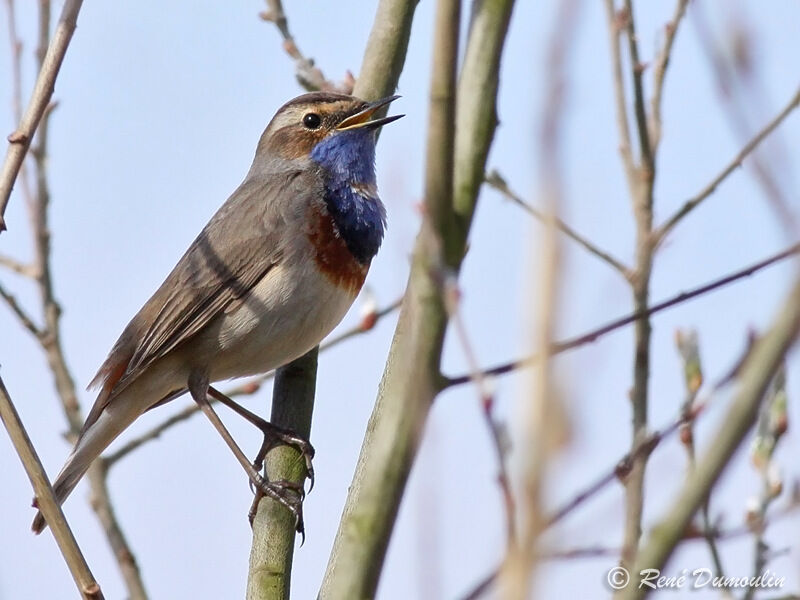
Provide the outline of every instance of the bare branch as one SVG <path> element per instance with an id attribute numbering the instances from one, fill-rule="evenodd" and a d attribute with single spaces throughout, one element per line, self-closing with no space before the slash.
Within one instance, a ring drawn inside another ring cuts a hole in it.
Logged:
<path id="1" fill-rule="evenodd" d="M 29 104 L 15 132 L 9 136 L 9 147 L 0 174 L 0 232 L 6 229 L 4 214 L 16 178 L 40 121 L 48 106 L 54 90 L 54 84 L 76 25 L 78 15 L 83 0 L 66 0 L 51 43 L 43 60 Z"/>
<path id="2" fill-rule="evenodd" d="M 484 418 L 496 457 L 498 470 L 497 481 L 502 495 L 506 525 L 506 541 L 508 548 L 516 543 L 516 510 L 506 463 L 507 453 L 507 444 L 503 441 L 504 433 L 502 425 L 498 423 L 493 413 L 494 401 L 494 396 L 486 376 L 481 371 L 462 316 L 459 309 L 460 299 L 460 293 L 455 278 L 451 277 L 444 282 L 444 290 L 445 306 L 458 336 L 468 364 L 470 377 L 476 389 Z"/>
<path id="3" fill-rule="evenodd" d="M 676 432 L 688 420 L 697 418 L 707 405 L 703 403 L 695 406 L 694 410 L 681 415 L 678 419 L 660 431 L 655 431 L 651 433 L 596 480 L 590 484 L 564 504 L 546 517 L 542 525 L 543 529 L 548 528 L 560 521 L 613 482 L 624 478 L 629 475 L 634 461 L 640 456 L 651 454 L 661 441 Z M 495 570 L 485 578 L 470 592 L 465 596 L 464 600 L 476 599 L 489 589 L 499 574 L 500 570 Z M 541 556 L 546 558 L 546 553 Z"/>
<path id="4" fill-rule="evenodd" d="M 630 324 L 643 317 L 652 315 L 752 275 L 765 268 L 800 253 L 800 242 L 759 262 L 698 287 L 678 294 L 668 299 L 650 306 L 646 310 L 636 311 L 624 317 L 612 321 L 587 333 L 556 343 L 551 347 L 549 354 L 554 355 L 594 342 L 601 337 L 620 328 Z M 530 366 L 540 358 L 537 354 L 525 359 L 505 363 L 483 370 L 484 376 L 501 375 L 509 373 L 519 368 Z M 445 388 L 460 385 L 470 382 L 472 377 L 468 374 L 447 378 Z"/>
<path id="5" fill-rule="evenodd" d="M 108 469 L 114 466 L 118 461 L 149 441 L 156 439 L 164 432 L 176 424 L 184 421 L 200 411 L 196 404 L 191 404 L 179 412 L 171 416 L 164 421 L 143 434 L 132 439 L 115 451 L 110 453 L 103 458 Z"/>
<path id="6" fill-rule="evenodd" d="M 87 473 L 87 478 L 90 485 L 90 503 L 100 523 L 123 578 L 129 600 L 146 600 L 148 596 L 144 586 L 136 559 L 124 534 L 117 519 L 107 485 L 107 480 L 108 471 L 105 463 L 101 457 L 93 463 Z"/>
<path id="7" fill-rule="evenodd" d="M 631 283 L 635 311 L 646 311 L 649 303 L 649 289 L 655 248 L 652 243 L 652 231 L 655 171 L 655 151 L 650 141 L 642 80 L 645 65 L 640 62 L 632 0 L 624 0 L 624 10 L 619 13 L 627 35 L 634 101 L 634 113 L 639 142 L 639 164 L 629 175 L 629 187 L 631 191 L 631 205 L 636 226 L 634 274 Z M 648 385 L 651 363 L 650 343 L 651 331 L 649 316 L 644 316 L 634 322 L 633 381 L 630 396 L 632 415 L 631 423 L 632 433 L 631 447 L 636 447 L 647 436 L 648 420 Z M 635 558 L 641 534 L 641 524 L 644 506 L 644 478 L 648 455 L 644 454 L 636 457 L 625 483 L 625 516 L 623 550 L 621 561 L 622 566 L 629 566 Z"/>
<path id="8" fill-rule="evenodd" d="M 677 0 L 673 17 L 665 26 L 665 38 L 661 49 L 655 61 L 653 79 L 653 92 L 651 100 L 651 117 L 650 137 L 653 153 L 657 152 L 661 137 L 662 123 L 662 97 L 666 72 L 671 56 L 674 41 L 680 24 L 685 14 L 689 0 Z"/>
<path id="9" fill-rule="evenodd" d="M 696 330 L 683 331 L 678 329 L 675 336 L 676 345 L 684 367 L 684 380 L 686 391 L 686 396 L 681 406 L 681 412 L 686 413 L 692 409 L 703 381 L 702 365 L 700 359 L 698 338 Z M 722 577 L 724 573 L 720 554 L 714 537 L 711 532 L 710 503 L 710 493 L 703 503 L 701 514 L 705 539 L 718 577 Z M 680 439 L 687 452 L 690 473 L 696 468 L 696 462 L 693 423 L 688 420 L 680 429 Z"/>
<path id="10" fill-rule="evenodd" d="M 652 178 L 654 171 L 654 151 L 650 142 L 642 80 L 642 76 L 646 66 L 640 61 L 638 47 L 638 39 L 636 34 L 632 0 L 624 0 L 624 12 L 622 16 L 627 37 L 631 63 L 630 67 L 632 76 L 634 96 L 634 110 L 639 140 L 641 163 L 640 168 L 645 171 L 641 174 L 646 178 Z"/>
<path id="11" fill-rule="evenodd" d="M 362 448 L 319 596 L 323 600 L 330 598 L 372 597 L 401 499 L 431 403 L 441 389 L 440 358 L 447 320 L 437 280 L 443 273 L 444 257 L 459 256 L 453 270 L 458 270 L 474 213 L 477 193 L 483 178 L 486 158 L 496 125 L 495 107 L 499 65 L 514 0 L 501 0 L 475 4 L 456 94 L 453 170 L 453 192 L 451 198 L 428 196 L 448 188 L 446 182 L 435 182 L 429 173 L 426 181 L 426 213 L 414 250 L 408 285 L 376 403 Z M 434 70 L 439 74 L 455 60 L 442 52 L 455 46 L 451 36 L 459 23 L 442 23 L 438 17 Z M 449 102 L 446 93 L 431 97 L 430 127 L 440 128 L 429 136 L 448 146 L 447 130 L 454 124 L 440 121 L 448 112 Z M 446 232 L 435 229 L 439 207 L 434 204 L 452 202 L 455 224 L 449 240 L 439 238 Z M 368 48 L 357 88 L 364 80 L 367 65 L 378 72 L 386 71 L 386 64 L 394 66 L 394 59 L 378 62 Z M 447 163 L 448 157 L 436 156 L 436 149 L 428 146 L 426 170 Z M 395 28 L 399 19 L 378 22 L 370 37 L 370 47 L 377 38 L 377 31 Z M 446 88 L 444 79 L 431 88 L 436 93 Z"/>
<path id="12" fill-rule="evenodd" d="M 771 134 L 800 104 L 800 86 L 788 103 L 772 120 L 747 143 L 714 179 L 694 196 L 685 202 L 681 208 L 654 231 L 654 239 L 656 245 L 660 244 L 671 230 L 688 214 L 713 193 L 722 182 L 742 164 L 743 160 L 755 150 L 763 140 Z"/>
<path id="13" fill-rule="evenodd" d="M 638 573 L 644 568 L 662 569 L 676 546 L 683 537 L 693 516 L 714 484 L 757 418 L 758 409 L 767 386 L 788 350 L 795 341 L 800 325 L 800 280 L 797 280 L 770 328 L 755 344 L 743 366 L 739 378 L 738 390 L 722 423 L 704 455 L 698 462 L 697 467 L 684 485 L 664 519 L 652 529 L 648 541 L 642 548 L 631 572 Z M 621 593 L 624 599 L 644 598 L 645 592 L 635 581 Z"/>
<path id="14" fill-rule="evenodd" d="M 14 296 L 9 293 L 0 285 L 0 295 L 18 319 L 24 328 L 28 330 L 35 338 L 40 339 L 42 338 L 43 334 L 42 330 L 34 323 L 32 319 L 19 304 Z"/>
<path id="15" fill-rule="evenodd" d="M 762 86 L 754 74 L 751 64 L 752 59 L 749 55 L 748 43 L 744 38 L 745 34 L 741 29 L 735 32 L 737 46 L 733 62 L 727 59 L 726 53 L 720 52 L 714 40 L 714 36 L 705 16 L 704 3 L 695 3 L 693 7 L 693 22 L 700 43 L 711 63 L 720 103 L 729 121 L 731 128 L 743 144 L 753 135 L 747 108 L 741 96 L 747 95 L 753 98 L 763 94 Z M 756 181 L 762 188 L 767 199 L 778 217 L 777 223 L 783 227 L 789 238 L 798 237 L 798 224 L 792 208 L 771 169 L 775 159 L 762 159 L 758 152 L 754 152 L 750 157 L 749 165 Z"/>
<path id="16" fill-rule="evenodd" d="M 286 52 L 295 62 L 295 74 L 299 84 L 308 91 L 334 91 L 351 95 L 355 81 L 349 71 L 344 81 L 338 86 L 326 78 L 320 69 L 315 66 L 314 60 L 303 55 L 289 29 L 288 22 L 281 0 L 266 0 L 268 8 L 259 15 L 263 20 L 274 23 L 283 38 L 283 47 Z"/>
<path id="17" fill-rule="evenodd" d="M 610 42 L 616 117 L 618 130 L 620 138 L 620 145 L 619 149 L 628 184 L 632 191 L 632 183 L 635 178 L 634 174 L 635 168 L 632 153 L 632 145 L 627 112 L 627 105 L 623 75 L 620 36 L 621 29 L 624 24 L 624 16 L 616 11 L 613 0 L 604 0 L 606 11 Z"/>
<path id="18" fill-rule="evenodd" d="M 100 600 L 104 598 L 100 587 L 91 572 L 67 522 L 40 461 L 1 378 L 0 379 L 0 417 L 31 482 L 37 499 L 37 505 L 49 524 L 61 552 L 82 597 L 87 600 Z"/>
<path id="19" fill-rule="evenodd" d="M 754 578 L 762 574 L 767 564 L 770 548 L 766 541 L 766 531 L 767 513 L 770 506 L 780 495 L 783 489 L 783 483 L 778 469 L 773 463 L 773 455 L 778 443 L 787 430 L 787 404 L 785 363 L 782 363 L 772 379 L 761 410 L 755 439 L 751 447 L 751 461 L 760 472 L 761 489 L 758 497 L 753 506 L 748 506 L 747 521 L 754 538 L 754 551 L 753 568 Z M 752 600 L 757 588 L 751 585 L 744 595 L 744 600 Z"/>
<path id="20" fill-rule="evenodd" d="M 256 514 L 253 521 L 253 538 L 250 556 L 247 589 L 247 600 L 289 600 L 290 594 L 291 570 L 297 523 L 294 516 L 283 504 L 272 498 L 264 496 L 258 501 Z M 304 356 L 276 370 L 270 423 L 293 432 L 301 438 L 308 441 L 310 434 L 316 382 L 317 364 L 319 349 L 315 347 Z M 301 487 L 307 476 L 307 467 L 297 448 L 279 444 L 268 451 L 265 460 L 267 481 L 288 481 Z"/>
<path id="21" fill-rule="evenodd" d="M 8 30 L 11 53 L 12 71 L 12 115 L 15 122 L 19 123 L 22 119 L 22 60 L 23 40 L 17 35 L 16 24 L 15 4 L 14 0 L 6 0 L 8 19 Z M 21 182 L 23 197 L 27 202 L 31 202 L 32 194 L 29 177 L 24 159 L 20 171 L 19 178 Z"/>
<path id="22" fill-rule="evenodd" d="M 14 258 L 3 255 L 0 255 L 0 265 L 7 268 L 18 275 L 35 279 L 38 275 L 36 268 L 32 265 L 26 264 Z"/>
<path id="23" fill-rule="evenodd" d="M 48 212 L 50 201 L 47 165 L 49 108 L 53 104 L 48 104 L 31 127 L 37 128 L 37 146 L 31 151 L 35 164 L 36 194 L 28 199 L 35 250 L 34 274 L 40 297 L 44 323 L 40 329 L 33 331 L 43 350 L 54 379 L 56 390 L 69 426 L 69 438 L 74 439 L 80 431 L 83 421 L 73 378 L 66 361 L 61 341 L 60 317 L 61 311 L 54 294 L 51 270 L 51 251 Z M 37 94 L 45 94 L 48 101 L 52 93 L 52 86 L 74 27 L 81 2 L 66 2 L 61 19 L 50 44 L 50 0 L 40 0 L 38 30 L 38 56 L 40 73 L 28 113 L 38 100 Z M 89 480 L 93 499 L 92 506 L 99 518 L 116 557 L 132 600 L 144 600 L 146 595 L 135 561 L 118 524 L 115 519 L 105 482 L 105 470 L 99 461 L 89 469 Z"/>
<path id="24" fill-rule="evenodd" d="M 603 250 L 573 229 L 558 217 L 555 221 L 555 227 L 589 252 L 613 268 L 630 282 L 632 275 L 630 268 L 607 252 Z M 541 222 L 545 222 L 546 215 L 525 201 L 518 195 L 512 191 L 503 177 L 496 169 L 487 174 L 485 180 L 488 185 L 519 206 Z"/>

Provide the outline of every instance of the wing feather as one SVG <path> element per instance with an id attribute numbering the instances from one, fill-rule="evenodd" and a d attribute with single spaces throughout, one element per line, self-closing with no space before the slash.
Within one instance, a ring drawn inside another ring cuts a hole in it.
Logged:
<path id="1" fill-rule="evenodd" d="M 155 362 L 179 346 L 189 341 L 227 307 L 248 293 L 283 257 L 287 239 L 287 221 L 296 220 L 304 201 L 297 195 L 314 193 L 315 185 L 301 171 L 295 171 L 284 176 L 245 181 L 231 196 L 204 228 L 159 288 L 131 321 L 117 342 L 91 384 L 102 386 L 100 394 L 87 419 L 84 430 L 94 422 L 108 403 Z"/>

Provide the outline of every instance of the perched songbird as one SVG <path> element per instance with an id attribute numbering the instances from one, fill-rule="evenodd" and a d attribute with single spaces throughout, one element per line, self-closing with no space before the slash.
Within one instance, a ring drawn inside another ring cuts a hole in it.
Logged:
<path id="1" fill-rule="evenodd" d="M 296 359 L 317 345 L 342 319 L 359 292 L 383 238 L 386 214 L 377 192 L 374 162 L 377 129 L 403 115 L 372 119 L 374 113 L 397 96 L 369 103 L 348 95 L 320 92 L 302 95 L 286 103 L 273 118 L 260 138 L 253 163 L 242 184 L 214 215 L 159 288 L 125 328 L 89 387 L 100 386 L 98 395 L 72 451 L 53 485 L 59 502 L 66 499 L 96 457 L 127 427 L 147 410 L 189 391 L 223 436 L 259 491 L 276 497 L 276 488 L 265 481 L 236 445 L 207 401 L 209 393 L 264 429 L 267 423 L 208 386 L 212 382 L 266 372 Z M 40 512 L 31 527 L 38 534 L 46 525 Z M 303 444 L 284 431 L 276 433 L 286 442 Z"/>

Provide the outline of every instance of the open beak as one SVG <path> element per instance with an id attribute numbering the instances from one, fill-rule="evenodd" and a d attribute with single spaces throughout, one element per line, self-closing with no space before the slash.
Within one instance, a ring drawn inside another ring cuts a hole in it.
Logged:
<path id="1" fill-rule="evenodd" d="M 369 119 L 377 110 L 386 105 L 399 98 L 397 94 L 367 104 L 365 108 L 343 120 L 337 127 L 337 131 L 353 130 L 359 128 L 376 129 L 398 119 L 406 115 L 394 115 L 372 120 Z"/>

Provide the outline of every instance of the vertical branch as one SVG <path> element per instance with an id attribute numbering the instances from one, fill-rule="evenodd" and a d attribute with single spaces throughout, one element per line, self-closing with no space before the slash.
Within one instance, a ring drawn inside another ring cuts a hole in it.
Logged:
<path id="1" fill-rule="evenodd" d="M 647 119 L 642 81 L 642 77 L 645 66 L 640 60 L 638 48 L 638 41 L 636 33 L 632 0 L 624 0 L 625 22 L 625 27 L 629 53 L 634 95 L 634 112 L 639 141 L 640 163 L 640 168 L 645 168 L 652 173 L 654 161 L 653 150 L 647 125 Z"/>
<path id="2" fill-rule="evenodd" d="M 14 121 L 18 124 L 22 119 L 22 55 L 23 43 L 16 31 L 15 0 L 6 0 L 12 65 L 12 113 Z M 28 203 L 32 196 L 30 183 L 24 159 L 20 169 L 19 177 L 22 188 L 23 196 Z"/>
<path id="3" fill-rule="evenodd" d="M 703 382 L 702 364 L 700 358 L 697 331 L 693 329 L 686 332 L 677 329 L 675 336 L 676 345 L 684 366 L 684 379 L 686 390 L 686 396 L 681 406 L 681 417 L 684 421 L 680 428 L 680 439 L 686 450 L 689 463 L 689 475 L 693 472 L 696 466 L 696 456 L 693 427 L 694 420 L 688 417 L 696 410 L 695 405 L 698 393 Z M 701 517 L 703 532 L 713 563 L 716 576 L 721 577 L 725 575 L 710 516 L 710 492 L 703 502 Z"/>
<path id="4" fill-rule="evenodd" d="M 653 73 L 653 92 L 651 102 L 651 115 L 650 136 L 653 152 L 655 154 L 661 139 L 662 117 L 661 109 L 665 77 L 671 54 L 674 41 L 680 24 L 685 14 L 689 0 L 677 0 L 673 17 L 665 28 L 665 38 L 661 49 L 656 59 Z"/>
<path id="5" fill-rule="evenodd" d="M 104 597 L 99 585 L 95 580 L 85 560 L 55 496 L 42 465 L 1 378 L 0 379 L 0 417 L 31 482 L 38 500 L 38 505 L 48 522 L 61 552 L 83 599 L 90 600 L 102 600 Z"/>
<path id="6" fill-rule="evenodd" d="M 644 67 L 640 60 L 632 0 L 624 0 L 623 9 L 616 13 L 613 0 L 606 0 L 611 42 L 611 53 L 614 72 L 617 119 L 621 141 L 623 162 L 631 195 L 632 209 L 636 226 L 636 244 L 634 269 L 631 281 L 634 311 L 646 314 L 649 300 L 649 288 L 655 247 L 653 237 L 653 192 L 656 172 L 655 168 L 656 150 L 648 125 L 642 79 Z M 633 385 L 630 394 L 632 409 L 632 448 L 638 446 L 647 434 L 651 328 L 649 318 L 645 316 L 636 321 L 634 335 Z M 641 533 L 645 468 L 648 456 L 643 452 L 635 460 L 625 480 L 626 496 L 622 565 L 629 566 L 635 559 Z M 633 116 L 639 144 L 638 162 L 628 150 L 630 141 L 618 35 L 623 28 L 627 37 L 634 105 Z M 653 120 L 658 124 L 656 135 L 660 136 L 660 107 L 666 69 L 673 46 L 675 30 L 686 8 L 679 3 L 657 65 Z"/>
<path id="7" fill-rule="evenodd" d="M 66 0 L 51 43 L 47 47 L 46 53 L 42 54 L 40 45 L 41 67 L 29 104 L 15 132 L 9 136 L 9 145 L 0 174 L 0 232 L 6 229 L 4 215 L 16 178 L 40 121 L 46 111 L 53 93 L 55 82 L 77 22 L 77 17 L 83 0 Z M 47 11 L 49 16 L 49 2 L 46 2 Z"/>
<path id="8" fill-rule="evenodd" d="M 783 485 L 779 470 L 773 461 L 775 450 L 788 425 L 786 381 L 785 363 L 780 365 L 772 380 L 761 410 L 756 436 L 752 447 L 751 458 L 754 465 L 760 472 L 762 488 L 757 499 L 750 500 L 747 516 L 747 522 L 754 536 L 753 581 L 763 573 L 768 561 L 770 550 L 765 538 L 767 523 L 767 513 L 770 506 L 781 494 Z M 744 600 L 753 600 L 758 585 L 750 585 L 744 596 Z"/>
<path id="9" fill-rule="evenodd" d="M 364 100 L 375 99 L 390 95 L 396 88 L 405 60 L 415 8 L 419 0 L 379 0 L 375 17 L 365 51 L 361 67 L 353 93 Z"/>
<path id="10" fill-rule="evenodd" d="M 361 71 L 353 93 L 365 99 L 373 99 L 391 94 L 396 87 L 405 59 L 414 11 L 418 0 L 381 0 L 367 46 Z M 253 525 L 254 533 L 248 581 L 248 598 L 289 598 L 290 576 L 295 531 L 293 520 L 287 512 L 269 499 L 260 501 Z M 282 368 L 283 377 L 276 377 L 273 398 L 273 422 L 286 421 L 290 426 L 294 424 L 299 433 L 310 429 L 318 349 Z M 275 448 L 267 458 L 267 473 L 280 472 L 296 477 L 295 457 L 290 448 Z M 300 406 L 292 407 L 296 401 Z"/>
<path id="11" fill-rule="evenodd" d="M 35 189 L 29 197 L 31 225 L 34 243 L 34 262 L 32 272 L 39 294 L 44 323 L 36 336 L 45 354 L 68 426 L 69 436 L 72 440 L 78 435 L 84 420 L 80 407 L 74 381 L 63 350 L 60 324 L 61 310 L 54 291 L 51 268 L 51 237 L 49 221 L 50 193 L 48 167 L 48 130 L 53 84 L 75 25 L 80 2 L 66 1 L 52 43 L 50 39 L 51 17 L 51 5 L 49 0 L 40 0 L 39 7 L 37 54 L 39 69 L 39 75 L 28 110 L 23 118 L 23 125 L 40 102 L 45 101 L 44 109 L 37 115 L 29 136 L 36 130 L 35 144 L 31 149 L 34 165 Z M 147 596 L 135 559 L 115 517 L 108 492 L 106 479 L 107 471 L 103 459 L 99 459 L 90 467 L 88 474 L 93 508 L 103 527 L 126 584 L 129 597 L 133 600 L 144 600 Z M 37 501 L 42 504 L 43 499 L 36 489 Z M 30 144 L 29 137 L 25 142 L 25 150 Z M 11 184 L 16 176 L 16 170 L 12 175 Z M 8 153 L 14 151 L 14 143 Z M 19 160 L 24 160 L 24 152 Z"/>
<path id="12" fill-rule="evenodd" d="M 426 197 L 426 215 L 415 245 L 409 282 L 378 395 L 320 593 L 320 599 L 373 597 L 388 543 L 411 466 L 431 403 L 446 381 L 439 372 L 442 342 L 447 321 L 437 276 L 441 274 L 443 247 L 459 251 L 456 272 L 463 256 L 478 191 L 483 180 L 486 158 L 496 124 L 495 106 L 500 58 L 513 4 L 513 0 L 493 0 L 476 4 L 457 92 L 454 141 L 453 208 L 455 215 L 452 235 L 459 241 L 444 240 L 433 228 L 430 205 L 449 199 Z M 441 23 L 442 33 L 436 42 L 446 48 L 455 46 L 450 42 L 442 42 L 451 25 Z M 446 127 L 434 119 L 434 111 L 447 104 L 432 102 L 431 123 Z M 433 148 L 428 148 L 428 156 L 434 156 Z M 441 55 L 438 60 L 452 62 Z"/>
<path id="13" fill-rule="evenodd" d="M 253 526 L 253 542 L 251 548 L 246 599 L 251 600 L 288 600 L 290 596 L 290 584 L 295 536 L 295 518 L 282 504 L 269 497 L 264 497 L 259 503 Z M 310 436 L 316 382 L 317 364 L 319 348 L 316 347 L 302 357 L 276 371 L 273 391 L 271 421 L 274 425 L 292 431 L 302 438 L 308 440 Z M 271 481 L 287 481 L 301 485 L 306 477 L 306 465 L 298 449 L 280 444 L 269 451 L 265 461 L 267 477 Z"/>
<path id="14" fill-rule="evenodd" d="M 365 598 L 374 596 L 389 540 L 413 458 L 416 453 L 431 403 L 442 387 L 439 362 L 447 320 L 439 287 L 443 266 L 444 227 L 449 231 L 451 220 L 455 88 L 460 0 L 439 0 L 437 5 L 429 118 L 423 225 L 415 245 L 409 282 L 376 405 L 370 420 L 359 458 L 354 479 L 319 595 L 320 599 Z"/>
<path id="15" fill-rule="evenodd" d="M 728 411 L 711 443 L 677 496 L 667 514 L 652 531 L 648 540 L 639 553 L 631 572 L 638 573 L 643 569 L 653 569 L 662 570 L 674 549 L 684 536 L 688 525 L 757 418 L 759 406 L 770 381 L 800 331 L 800 279 L 794 285 L 769 329 L 756 343 L 739 371 L 738 389 Z M 632 583 L 620 594 L 623 600 L 639 599 L 645 597 L 648 587 Z"/>
<path id="16" fill-rule="evenodd" d="M 628 117 L 622 62 L 620 38 L 621 16 L 616 12 L 614 0 L 604 0 L 607 18 L 611 56 L 615 105 L 615 111 L 618 131 L 620 136 L 619 149 L 629 187 L 634 179 L 634 173 L 635 167 L 632 154 L 632 147 Z"/>

